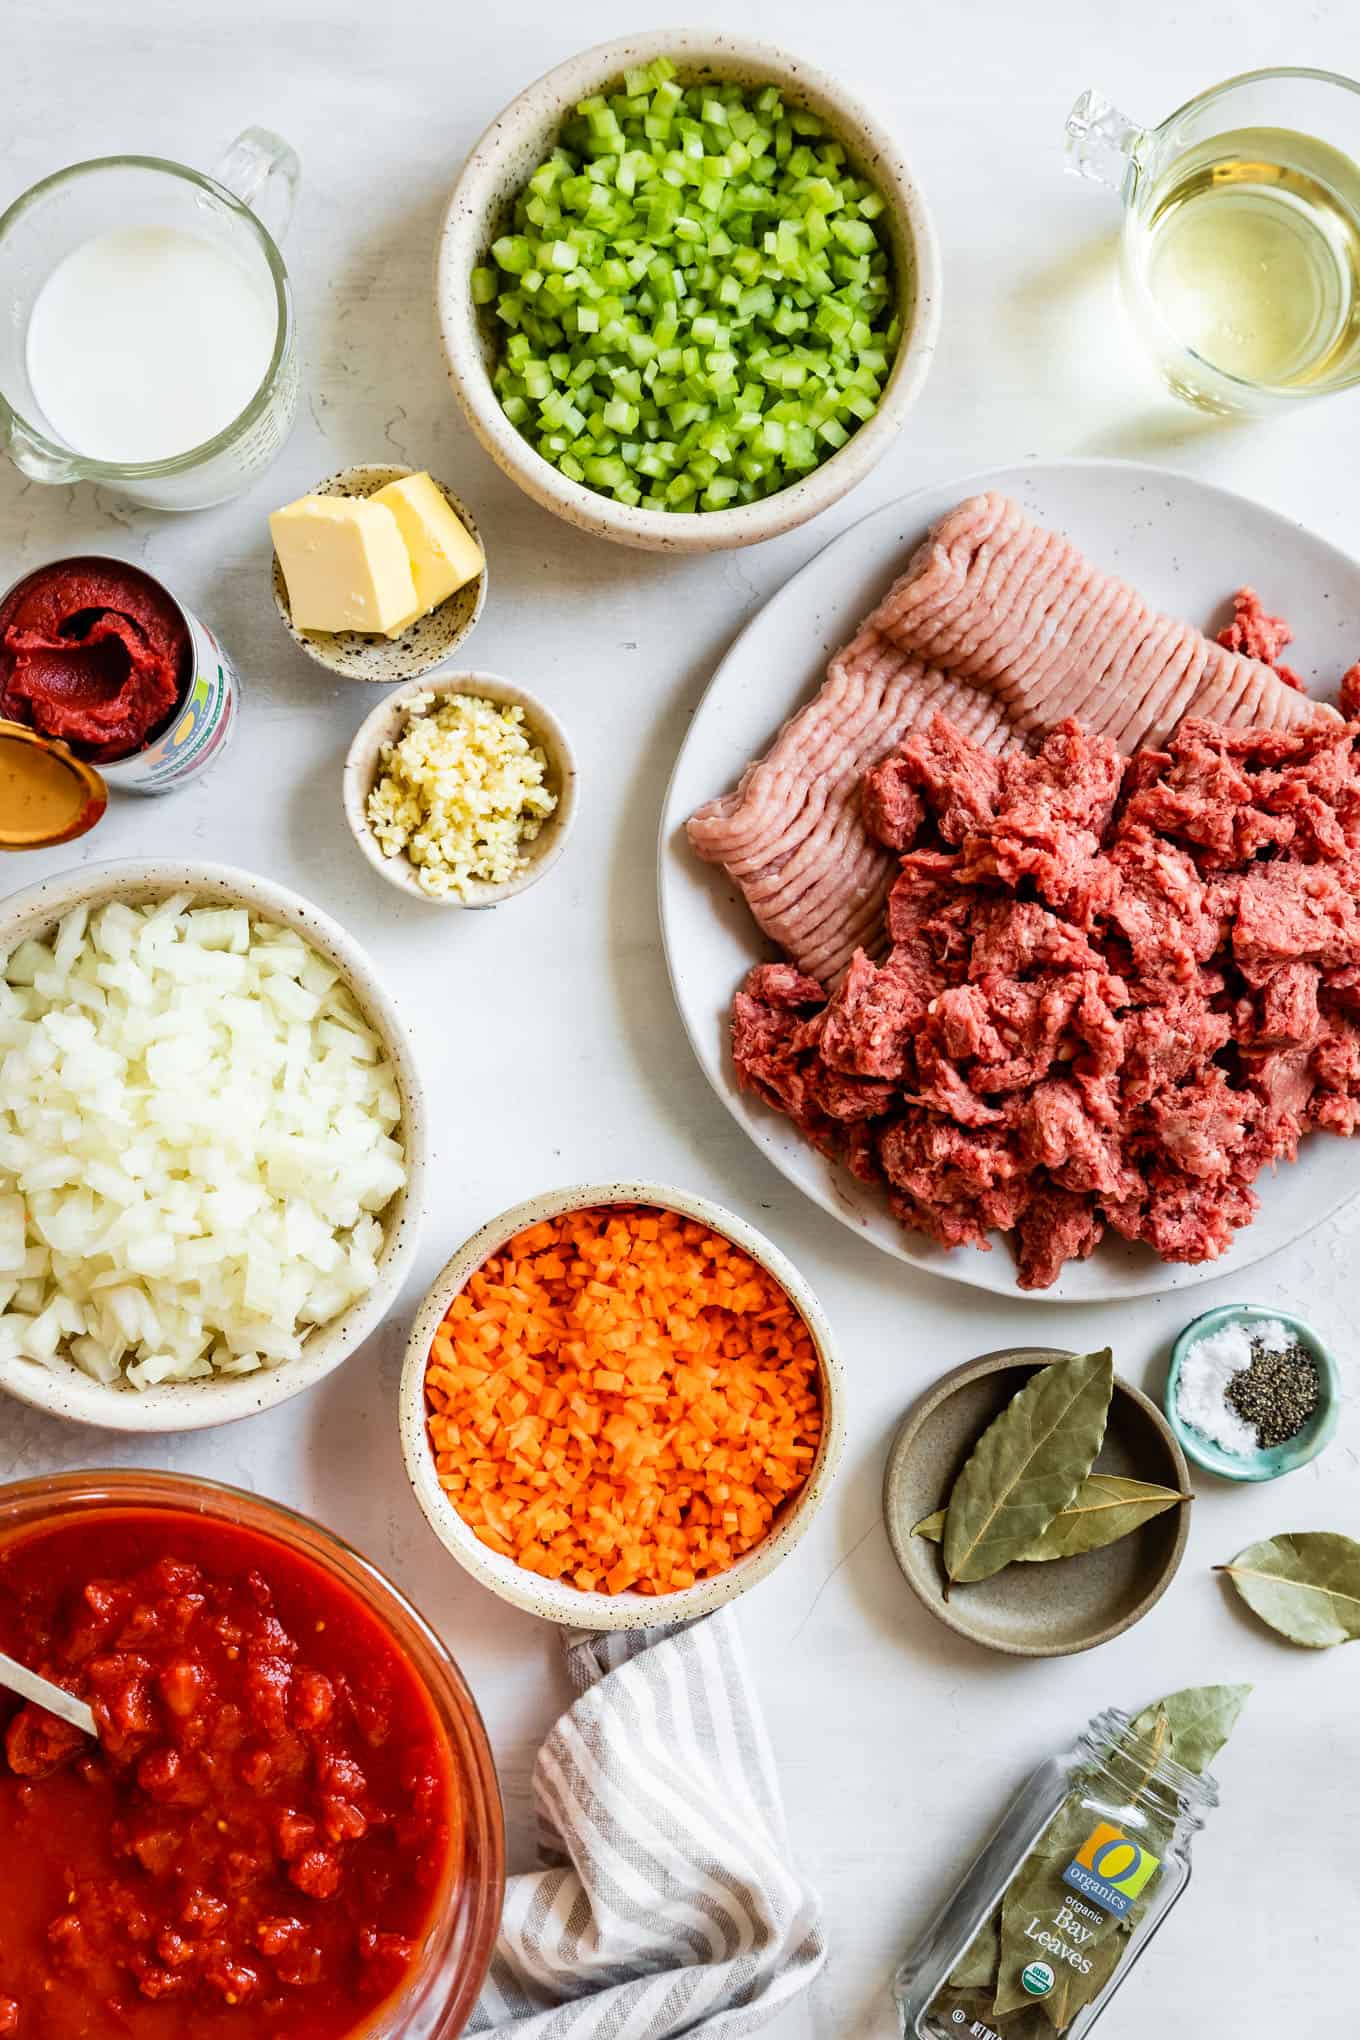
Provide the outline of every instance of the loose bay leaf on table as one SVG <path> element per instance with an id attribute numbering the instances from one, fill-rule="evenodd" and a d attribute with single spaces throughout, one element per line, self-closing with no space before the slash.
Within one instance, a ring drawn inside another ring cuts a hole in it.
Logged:
<path id="1" fill-rule="evenodd" d="M 1108 1350 L 1051 1363 L 1037 1372 L 982 1435 L 954 1484 L 946 1514 L 942 1551 L 950 1583 L 989 1578 L 1029 1546 L 1071 1501 L 1090 1471 L 1103 1440 L 1113 1386 L 1112 1355 Z"/>
<path id="2" fill-rule="evenodd" d="M 1249 1546 L 1228 1564 L 1214 1569 L 1226 1575 L 1242 1599 L 1266 1624 L 1291 1641 L 1311 1648 L 1323 1648 L 1360 1638 L 1360 1543 L 1339 1532 L 1285 1533 Z"/>
<path id="3" fill-rule="evenodd" d="M 1190 1496 L 1160 1485 L 1108 1474 L 1093 1473 L 1082 1483 L 1072 1500 L 1028 1547 L 1015 1553 L 1015 1562 L 1040 1562 L 1095 1551 L 1114 1543 Z M 915 1525 L 912 1534 L 937 1543 L 943 1540 L 947 1510 L 941 1508 Z"/>
<path id="4" fill-rule="evenodd" d="M 1158 1718 L 1165 1719 L 1169 1727 L 1171 1757 L 1183 1768 L 1203 1775 L 1227 1741 L 1251 1689 L 1250 1685 L 1213 1685 L 1178 1690 L 1145 1708 L 1131 1723 L 1131 1732 L 1147 1740 L 1154 1735 Z"/>

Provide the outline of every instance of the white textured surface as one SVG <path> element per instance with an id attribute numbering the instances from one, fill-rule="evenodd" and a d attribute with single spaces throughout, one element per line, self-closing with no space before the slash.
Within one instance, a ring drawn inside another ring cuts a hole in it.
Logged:
<path id="1" fill-rule="evenodd" d="M 945 1288 L 856 1242 L 775 1175 L 706 1089 L 671 1005 L 656 934 L 652 842 L 669 764 L 714 661 L 753 607 L 840 528 L 916 483 L 1028 456 L 1101 452 L 1170 463 L 1259 496 L 1359 551 L 1355 397 L 1245 429 L 1206 422 L 1162 399 L 1125 342 L 1109 273 L 1110 204 L 1060 172 L 1066 105 L 1089 82 L 1151 117 L 1230 70 L 1285 61 L 1360 67 L 1351 0 L 1318 0 L 1301 19 L 1260 0 L 1192 9 L 1164 0 L 1117 12 L 1062 0 L 904 8 L 876 0 L 753 0 L 742 24 L 842 71 L 898 129 L 933 204 L 945 249 L 945 319 L 936 369 L 898 447 L 865 485 L 813 527 L 743 556 L 675 562 L 612 550 L 527 505 L 470 442 L 445 389 L 428 292 L 432 235 L 457 163 L 488 117 L 537 71 L 586 43 L 672 16 L 663 0 L 453 10 L 438 0 L 242 0 L 228 9 L 197 0 L 50 0 L 9 10 L 0 198 L 74 158 L 128 148 L 199 161 L 250 120 L 277 126 L 302 153 L 305 188 L 287 251 L 298 289 L 307 398 L 283 461 L 245 501 L 177 523 L 0 473 L 5 576 L 81 548 L 142 560 L 222 631 L 246 677 L 244 728 L 218 775 L 164 802 L 119 802 L 85 854 L 223 856 L 308 891 L 366 944 L 409 1009 L 431 1094 L 442 1175 L 407 1305 L 343 1371 L 294 1405 L 228 1431 L 140 1447 L 0 1408 L 0 1478 L 130 1458 L 221 1476 L 314 1510 L 386 1565 L 450 1637 L 488 1714 L 520 1847 L 527 1841 L 525 1779 L 535 1741 L 563 1697 L 554 1636 L 457 1576 L 405 1492 L 393 1402 L 404 1328 L 423 1282 L 487 1215 L 552 1182 L 635 1173 L 689 1184 L 751 1215 L 808 1273 L 839 1331 L 850 1370 L 850 1443 L 837 1490 L 790 1564 L 745 1604 L 744 1631 L 763 1684 L 797 1848 L 827 1898 L 834 1959 L 809 2017 L 783 2020 L 778 2040 L 888 2040 L 887 1971 L 958 1873 L 1025 1769 L 1100 1705 L 1207 1678 L 1253 1678 L 1258 1690 L 1223 1766 L 1225 1804 L 1199 1845 L 1196 1885 L 1101 2033 L 1271 2040 L 1286 2002 L 1296 2028 L 1343 2034 L 1353 2021 L 1357 1706 L 1352 1658 L 1278 1646 L 1230 1605 L 1207 1569 L 1260 1534 L 1317 1526 L 1360 1531 L 1360 1432 L 1352 1406 L 1324 1459 L 1280 1485 L 1231 1491 L 1204 1478 L 1184 1572 L 1144 1625 L 1087 1658 L 1029 1665 L 985 1656 L 930 1621 L 897 1577 L 879 1519 L 879 1482 L 890 1429 L 916 1391 L 951 1363 L 1012 1340 L 1114 1344 L 1122 1371 L 1156 1390 L 1184 1300 L 1061 1311 Z M 543 693 L 561 713 L 580 753 L 583 808 L 567 859 L 535 892 L 490 915 L 442 915 L 395 896 L 358 857 L 339 812 L 340 762 L 372 694 L 328 680 L 288 642 L 269 601 L 266 511 L 347 462 L 390 458 L 429 467 L 468 496 L 492 558 L 492 594 L 470 657 Z M 1250 1276 L 1249 1298 L 1301 1312 L 1336 1343 L 1352 1398 L 1358 1208 Z M 6 869 L 11 887 L 74 861 L 70 850 Z M 1201 1308 L 1244 1293 L 1209 1284 Z"/>

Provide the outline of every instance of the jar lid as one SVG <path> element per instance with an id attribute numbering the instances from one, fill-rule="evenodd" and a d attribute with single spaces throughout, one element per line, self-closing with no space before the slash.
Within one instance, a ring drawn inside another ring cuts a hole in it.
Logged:
<path id="1" fill-rule="evenodd" d="M 100 821 L 107 807 L 108 791 L 100 775 L 89 765 L 74 756 L 64 742 L 44 736 L 25 725 L 0 718 L 0 851 L 23 851 L 55 846 L 85 834 Z"/>

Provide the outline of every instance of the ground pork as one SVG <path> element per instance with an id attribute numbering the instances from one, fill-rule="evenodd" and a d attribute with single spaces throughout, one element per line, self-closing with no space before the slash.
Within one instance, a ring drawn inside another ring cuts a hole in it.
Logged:
<path id="1" fill-rule="evenodd" d="M 832 993 L 787 963 L 754 969 L 733 1006 L 732 1049 L 739 1078 L 864 1180 L 880 1182 L 899 1221 L 948 1248 L 1010 1235 L 1023 1288 L 1049 1287 L 1067 1261 L 1091 1254 L 1107 1227 L 1173 1261 L 1216 1258 L 1257 1209 L 1253 1183 L 1262 1168 L 1293 1156 L 1308 1129 L 1351 1134 L 1360 1118 L 1360 722 L 1251 733 L 1188 719 L 1160 751 L 1125 761 L 1111 741 L 1067 720 L 1034 755 L 993 756 L 938 716 L 871 769 L 862 791 L 865 820 L 897 859 L 875 962 L 861 950 Z M 1243 590 L 1235 625 L 1255 657 L 1280 650 L 1279 628 Z"/>

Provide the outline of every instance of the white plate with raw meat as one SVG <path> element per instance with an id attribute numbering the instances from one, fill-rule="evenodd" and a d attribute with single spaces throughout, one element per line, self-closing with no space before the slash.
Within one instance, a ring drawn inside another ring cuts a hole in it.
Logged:
<path id="1" fill-rule="evenodd" d="M 864 1181 L 811 1145 L 791 1119 L 739 1084 L 731 1050 L 731 1003 L 751 966 L 788 956 L 830 988 L 858 943 L 884 954 L 884 895 L 900 865 L 863 827 L 859 790 L 865 769 L 939 709 L 993 754 L 1035 752 L 1056 720 L 1074 712 L 1122 753 L 1164 742 L 1186 712 L 1216 723 L 1291 730 L 1314 711 L 1258 660 L 1205 641 L 1231 618 L 1233 592 L 1249 584 L 1293 626 L 1289 660 L 1312 697 L 1334 696 L 1340 676 L 1360 655 L 1360 565 L 1277 512 L 1188 477 L 1114 461 L 1071 461 L 995 471 L 933 486 L 875 512 L 830 544 L 758 613 L 718 667 L 678 759 L 660 825 L 659 893 L 664 940 L 676 1001 L 700 1063 L 717 1093 L 774 1165 L 831 1214 L 887 1252 L 935 1274 L 1002 1293 L 1081 1302 L 1163 1292 L 1241 1271 L 1330 1217 L 1356 1190 L 1358 1153 L 1332 1133 L 1306 1132 L 1295 1161 L 1261 1169 L 1254 1220 L 1225 1219 L 1230 1244 L 1213 1260 L 1169 1260 L 1107 1225 L 1099 1244 L 1033 1292 L 1018 1288 L 1016 1259 L 1006 1238 L 948 1248 L 892 1216 L 884 1181 Z M 1233 978 L 1236 903 L 1203 967 L 1228 960 L 1228 994 L 1200 1006 L 1248 1005 L 1269 974 L 1258 956 L 1248 988 Z M 820 705 L 759 775 L 742 776 L 771 749 L 785 722 L 816 699 Z M 1263 1069 L 1264 1019 L 1243 1020 L 1242 1068 Z M 1183 1128 L 1168 1164 L 1186 1212 L 1199 1201 L 1183 1178 L 1189 1162 Z M 1130 956 L 1122 924 L 1100 922 L 1105 971 Z M 1167 1080 L 1201 1086 L 1202 1123 L 1214 1052 L 1201 1044 L 1200 1062 Z M 959 841 L 927 798 L 925 827 L 937 856 Z M 1199 840 L 1166 853 L 1211 885 Z M 884 598 L 923 541 L 948 519 L 889 603 Z M 1148 1219 L 1143 1236 L 1180 1237 L 1164 1210 Z M 705 808 L 698 832 L 712 863 L 697 856 L 685 825 Z M 1255 801 L 1269 757 L 1247 760 Z M 1240 885 L 1254 852 L 1232 849 Z M 1031 883 L 1013 880 L 1011 902 L 1034 895 Z M 1069 1166 L 1044 1182 L 1082 1181 Z M 1279 848 L 1280 861 L 1323 852 Z M 1281 936 L 1280 959 L 1304 954 Z M 1098 1216 L 1123 1208 L 1112 1192 Z M 1360 1100 L 1360 1075 L 1342 1087 Z M 1307 969 L 1313 990 L 1331 986 Z"/>

